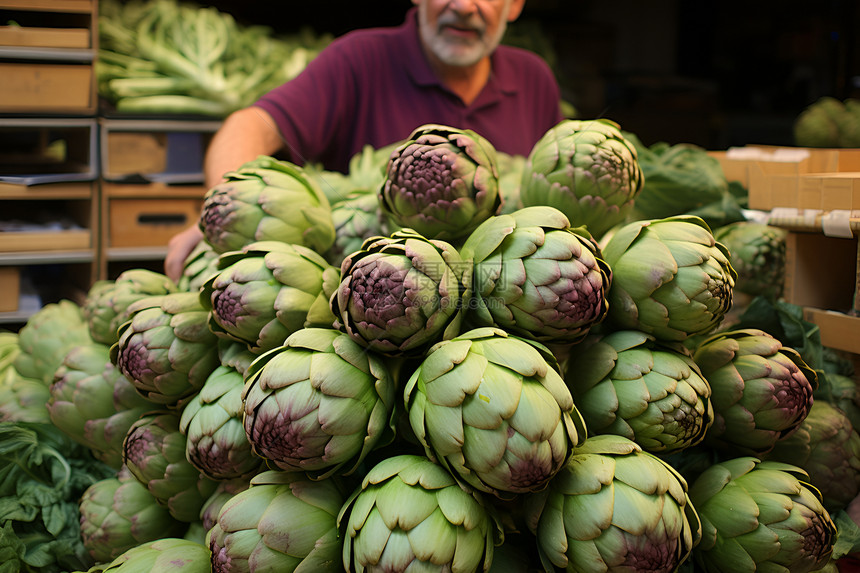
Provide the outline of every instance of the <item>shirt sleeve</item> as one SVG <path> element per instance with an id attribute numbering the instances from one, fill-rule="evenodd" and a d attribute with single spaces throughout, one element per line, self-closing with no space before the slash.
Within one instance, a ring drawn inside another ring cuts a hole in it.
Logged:
<path id="1" fill-rule="evenodd" d="M 341 41 L 336 40 L 317 55 L 298 76 L 265 94 L 254 104 L 268 112 L 276 123 L 284 142 L 284 149 L 290 161 L 300 164 L 322 160 L 330 150 L 333 143 L 342 140 L 345 135 L 342 131 L 346 123 L 343 119 L 351 114 L 350 103 L 356 99 L 349 93 L 355 83 L 346 80 L 353 72 Z"/>

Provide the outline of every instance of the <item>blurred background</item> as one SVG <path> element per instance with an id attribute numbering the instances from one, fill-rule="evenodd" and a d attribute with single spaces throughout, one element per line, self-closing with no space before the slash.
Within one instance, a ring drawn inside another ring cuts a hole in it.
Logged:
<path id="1" fill-rule="evenodd" d="M 637 133 L 645 144 L 691 142 L 713 150 L 747 144 L 793 145 L 791 123 L 805 107 L 823 95 L 843 99 L 860 96 L 860 3 L 855 0 L 825 0 L 814 4 L 795 0 L 688 2 L 677 0 L 590 2 L 574 0 L 527 0 L 523 15 L 511 29 L 507 41 L 540 52 L 554 68 L 566 98 L 583 118 L 607 117 L 620 123 L 624 129 Z M 412 3 L 407 0 L 377 0 L 371 3 L 358 2 L 276 3 L 266 0 L 213 0 L 201 3 L 231 13 L 239 22 L 270 25 L 276 32 L 291 33 L 303 27 L 339 35 L 355 28 L 399 24 Z"/>

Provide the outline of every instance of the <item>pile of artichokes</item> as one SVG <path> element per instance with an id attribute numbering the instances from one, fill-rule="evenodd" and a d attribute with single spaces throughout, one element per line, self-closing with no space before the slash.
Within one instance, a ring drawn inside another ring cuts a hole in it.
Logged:
<path id="1" fill-rule="evenodd" d="M 507 158 L 475 132 L 438 125 L 423 125 L 384 154 L 362 153 L 356 177 L 325 173 L 263 156 L 230 173 L 206 195 L 199 223 L 205 241 L 188 257 L 181 281 L 138 268 L 94 285 L 74 318 L 52 319 L 61 306 L 48 305 L 23 328 L 3 369 L 33 383 L 48 404 L 42 420 L 56 425 L 116 471 L 116 476 L 91 485 L 80 501 L 81 534 L 93 571 L 459 571 L 814 571 L 838 558 L 836 515 L 860 492 L 860 436 L 839 408 L 812 407 L 818 376 L 794 350 L 763 329 L 733 329 L 726 321 L 739 277 L 732 252 L 700 217 L 684 214 L 642 221 L 629 217 L 643 178 L 634 147 L 611 120 L 563 121 L 537 143 L 529 158 Z M 39 417 L 31 398 L 20 416 Z"/>

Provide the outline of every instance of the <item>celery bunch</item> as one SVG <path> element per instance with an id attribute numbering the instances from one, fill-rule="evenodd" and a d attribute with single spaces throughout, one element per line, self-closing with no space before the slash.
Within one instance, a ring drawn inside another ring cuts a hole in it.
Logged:
<path id="1" fill-rule="evenodd" d="M 232 16 L 213 7 L 204 7 L 175 0 L 139 0 L 123 3 L 118 0 L 101 0 L 99 20 L 99 55 L 96 64 L 99 94 L 122 112 L 141 113 L 187 113 L 221 117 L 254 101 L 265 92 L 297 75 L 318 52 L 332 40 L 330 36 L 306 30 L 289 37 L 275 36 L 268 27 L 240 25 Z"/>

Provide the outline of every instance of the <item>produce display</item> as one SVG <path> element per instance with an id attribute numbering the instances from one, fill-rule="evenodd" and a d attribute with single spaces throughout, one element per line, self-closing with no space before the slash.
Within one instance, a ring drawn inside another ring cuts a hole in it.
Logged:
<path id="1" fill-rule="evenodd" d="M 276 36 L 269 27 L 243 25 L 227 13 L 210 6 L 175 0 L 99 0 L 99 52 L 95 66 L 99 96 L 118 112 L 134 114 L 188 114 L 221 117 L 252 103 L 267 91 L 298 75 L 320 50 L 332 40 L 331 35 L 305 30 L 292 36 Z"/>
<path id="2" fill-rule="evenodd" d="M 139 268 L 93 285 L 80 305 L 67 300 L 44 306 L 19 332 L 0 335 L 0 571 L 365 572 L 567 572 L 832 571 L 840 559 L 860 550 L 860 528 L 847 513 L 860 492 L 859 398 L 847 362 L 817 339 L 796 308 L 780 299 L 786 235 L 742 216 L 743 197 L 695 147 L 648 149 L 610 120 L 563 120 L 524 157 L 507 157 L 476 133 L 440 125 L 419 126 L 403 143 L 357 154 L 345 175 L 262 156 L 241 166 L 208 192 L 199 221 L 204 240 L 188 257 L 180 281 Z"/>

